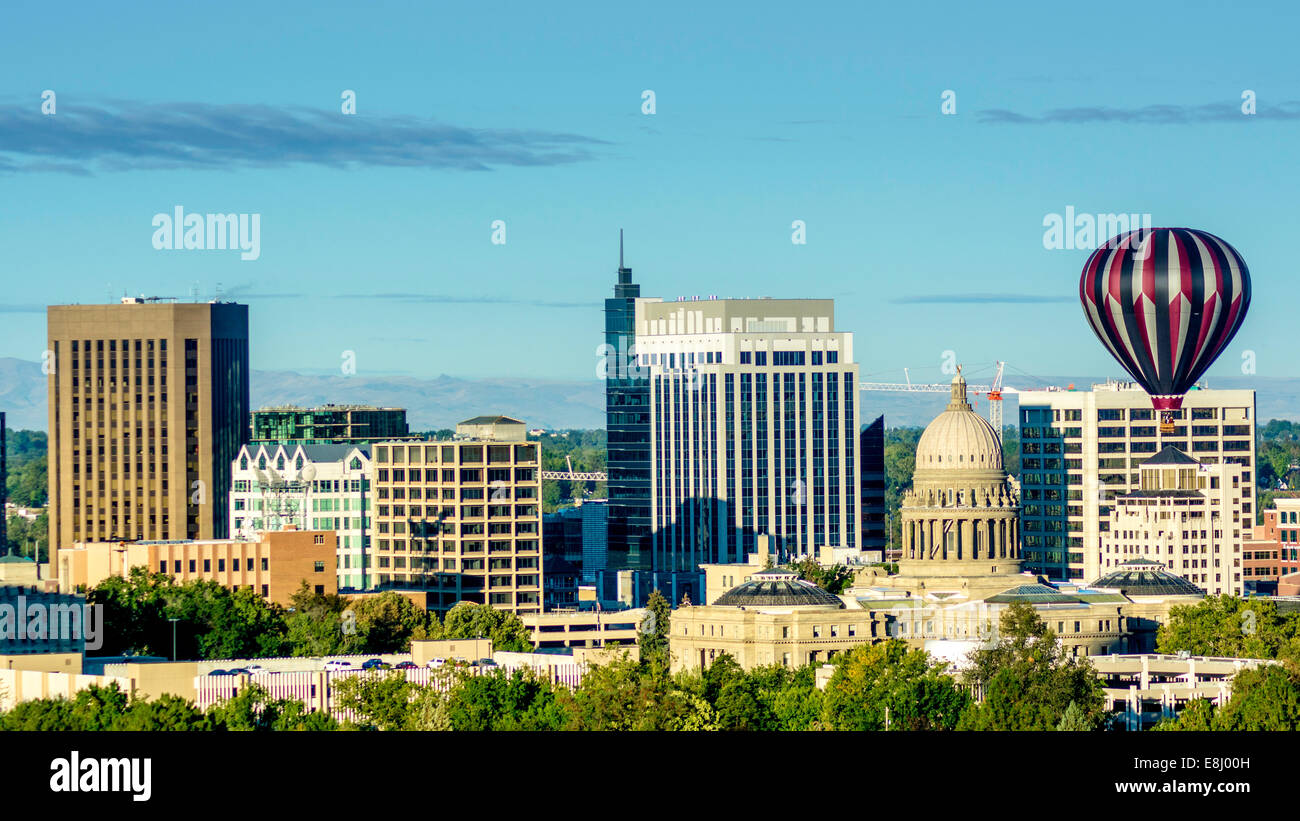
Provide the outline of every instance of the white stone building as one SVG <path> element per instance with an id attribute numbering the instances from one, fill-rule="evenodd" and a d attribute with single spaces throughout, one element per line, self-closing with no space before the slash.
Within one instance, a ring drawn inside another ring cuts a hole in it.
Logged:
<path id="1" fill-rule="evenodd" d="M 305 530 L 334 530 L 338 536 L 338 588 L 367 590 L 375 587 L 370 561 L 372 468 L 369 447 L 344 444 L 315 445 L 292 443 L 256 443 L 243 446 L 232 463 L 232 489 L 229 501 L 230 532 L 234 538 L 254 538 L 259 532 L 279 530 L 291 524 Z"/>

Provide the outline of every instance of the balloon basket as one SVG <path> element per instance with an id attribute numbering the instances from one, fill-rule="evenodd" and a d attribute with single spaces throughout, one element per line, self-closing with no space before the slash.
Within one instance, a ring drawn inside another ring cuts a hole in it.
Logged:
<path id="1" fill-rule="evenodd" d="M 1160 422 L 1159 426 L 1161 434 L 1167 435 L 1175 433 L 1174 412 L 1170 410 L 1162 410 L 1160 413 Z"/>

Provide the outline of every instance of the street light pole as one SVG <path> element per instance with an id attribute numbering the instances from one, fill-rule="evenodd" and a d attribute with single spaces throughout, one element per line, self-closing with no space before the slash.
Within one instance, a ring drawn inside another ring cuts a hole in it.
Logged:
<path id="1" fill-rule="evenodd" d="M 169 618 L 169 620 L 173 626 L 173 646 L 172 661 L 175 662 L 177 658 L 176 622 L 177 623 L 179 618 Z"/>

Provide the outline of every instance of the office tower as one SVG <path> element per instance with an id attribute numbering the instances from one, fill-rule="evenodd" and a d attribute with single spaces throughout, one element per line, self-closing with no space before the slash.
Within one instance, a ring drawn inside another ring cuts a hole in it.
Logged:
<path id="1" fill-rule="evenodd" d="M 642 370 L 634 365 L 636 304 L 640 301 L 640 285 L 632 283 L 632 269 L 623 266 L 622 234 L 620 230 L 620 257 L 613 297 L 605 300 L 604 376 L 606 383 L 607 455 L 607 490 L 609 501 L 607 532 L 607 569 L 649 569 L 650 496 L 649 383 Z"/>
<path id="2" fill-rule="evenodd" d="M 861 514 L 861 550 L 866 551 L 881 551 L 881 560 L 889 560 L 884 554 L 888 543 L 888 531 L 886 497 L 886 478 L 884 456 L 885 424 L 883 414 L 863 429 L 859 437 L 861 466 L 860 483 L 862 497 Z"/>
<path id="3" fill-rule="evenodd" d="M 782 558 L 818 554 L 821 547 L 859 550 L 858 368 L 853 359 L 852 334 L 834 331 L 833 301 L 806 299 L 781 299 L 640 300 L 635 305 L 636 363 L 648 371 L 651 495 L 652 570 L 696 573 L 701 563 L 743 562 L 754 550 L 758 534 L 772 535 Z"/>
<path id="4" fill-rule="evenodd" d="M 525 423 L 503 416 L 483 416 L 458 424 L 456 440 L 432 442 L 393 441 L 374 444 L 374 574 L 378 588 L 415 588 L 428 591 L 428 609 L 444 612 L 460 601 L 484 603 L 520 614 L 542 611 L 541 541 L 542 537 L 540 446 L 527 440 Z"/>
<path id="5" fill-rule="evenodd" d="M 1101 532 L 1101 574 L 1108 574 L 1121 565 L 1141 559 L 1162 563 L 1170 573 L 1186 579 L 1212 595 L 1242 595 L 1244 590 L 1242 563 L 1243 541 L 1251 537 L 1253 519 L 1242 512 L 1245 468 L 1233 463 L 1203 464 L 1173 446 L 1165 446 L 1161 452 L 1139 464 L 1139 488 L 1115 497 L 1106 531 Z"/>
<path id="6" fill-rule="evenodd" d="M 302 530 L 329 530 L 337 534 L 337 568 L 339 589 L 366 590 L 374 585 L 368 558 L 370 548 L 372 504 L 370 448 L 349 444 L 311 444 L 291 443 L 251 443 L 242 447 L 231 465 L 232 485 L 229 502 L 229 518 L 232 536 L 251 539 L 261 532 L 278 531 L 291 524 Z"/>
<path id="7" fill-rule="evenodd" d="M 221 302 L 182 304 L 142 298 L 124 298 L 121 304 L 49 306 L 47 313 L 48 347 L 56 367 L 49 381 L 50 551 L 75 543 L 123 539 L 162 540 L 224 538 L 227 534 L 226 504 L 230 488 L 230 463 L 248 436 L 249 385 L 248 306 Z"/>
<path id="8" fill-rule="evenodd" d="M 1243 466 L 1242 514 L 1251 519 L 1254 515 L 1255 393 L 1251 390 L 1193 390 L 1185 397 L 1182 410 L 1174 412 L 1175 431 L 1163 435 L 1148 395 L 1134 383 L 1109 381 L 1086 391 L 1049 390 L 1020 392 L 1022 519 L 1025 568 L 1055 580 L 1092 582 L 1101 571 L 1100 534 L 1108 528 L 1113 497 L 1139 488 L 1139 464 L 1170 444 L 1207 465 L 1229 463 Z"/>
<path id="9" fill-rule="evenodd" d="M 542 556 L 544 575 L 543 604 L 546 611 L 577 608 L 579 586 L 582 573 L 584 519 L 582 515 L 582 507 L 565 508 L 543 516 L 544 535 Z"/>
<path id="10" fill-rule="evenodd" d="M 409 433 L 405 409 L 358 405 L 336 405 L 328 404 L 321 407 L 303 408 L 284 406 L 263 408 L 252 412 L 252 442 L 302 442 L 308 444 L 357 444 L 404 437 Z"/>

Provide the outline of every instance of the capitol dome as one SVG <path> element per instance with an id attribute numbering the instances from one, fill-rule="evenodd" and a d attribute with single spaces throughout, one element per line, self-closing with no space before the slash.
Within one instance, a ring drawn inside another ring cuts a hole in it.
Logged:
<path id="1" fill-rule="evenodd" d="M 967 399 L 966 383 L 959 369 L 952 382 L 952 397 L 946 409 L 928 425 L 918 443 L 915 464 L 916 471 L 955 470 L 1003 471 L 1003 460 L 1001 442 L 991 423 L 975 412 Z"/>
<path id="2" fill-rule="evenodd" d="M 747 581 L 723 594 L 714 602 L 714 606 L 760 607 L 768 606 L 789 607 L 805 607 L 810 606 L 844 608 L 842 599 L 789 571 L 777 569 L 756 573 Z"/>

